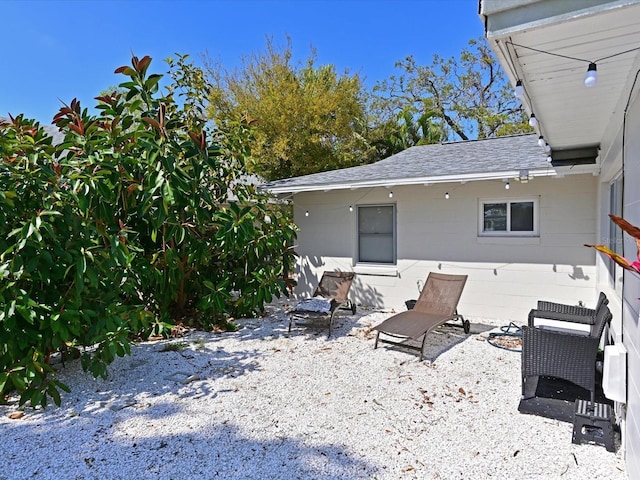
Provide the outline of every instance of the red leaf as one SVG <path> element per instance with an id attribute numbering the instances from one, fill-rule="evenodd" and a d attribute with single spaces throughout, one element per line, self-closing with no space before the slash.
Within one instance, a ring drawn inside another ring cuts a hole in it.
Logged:
<path id="1" fill-rule="evenodd" d="M 123 73 L 126 68 L 128 68 L 128 66 L 120 66 L 122 67 L 118 67 L 114 72 L 115 74 L 122 73 Z"/>
<path id="2" fill-rule="evenodd" d="M 609 214 L 611 220 L 617 225 L 625 232 L 637 239 L 640 239 L 640 228 L 637 227 L 631 224 L 622 218 L 617 216 L 613 214 Z"/>
<path id="3" fill-rule="evenodd" d="M 161 130 L 160 124 L 154 119 L 149 117 L 142 117 L 142 121 L 151 125 L 157 130 L 160 132 Z"/>

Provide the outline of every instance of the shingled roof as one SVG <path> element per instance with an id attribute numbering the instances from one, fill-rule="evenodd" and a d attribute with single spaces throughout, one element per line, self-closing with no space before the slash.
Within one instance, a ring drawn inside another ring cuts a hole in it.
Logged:
<path id="1" fill-rule="evenodd" d="M 520 176 L 523 169 L 527 171 L 529 177 L 557 175 L 559 171 L 547 162 L 547 153 L 537 144 L 538 136 L 529 134 L 440 144 L 416 146 L 410 148 L 376 163 L 286 179 L 265 183 L 260 187 L 273 193 L 285 193 L 367 187 L 439 183 L 458 181 L 471 181 L 495 179 L 507 179 Z M 586 173 L 583 169 L 571 173 Z"/>

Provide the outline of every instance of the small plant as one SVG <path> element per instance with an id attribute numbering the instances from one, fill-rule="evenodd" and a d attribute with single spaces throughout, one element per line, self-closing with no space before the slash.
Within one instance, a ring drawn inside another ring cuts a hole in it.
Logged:
<path id="1" fill-rule="evenodd" d="M 189 347 L 189 344 L 185 342 L 171 342 L 173 343 L 168 343 L 164 345 L 162 349 L 159 351 L 164 352 L 172 351 L 175 352 L 183 350 Z"/>
<path id="2" fill-rule="evenodd" d="M 199 339 L 194 342 L 195 348 L 197 351 L 201 350 L 205 348 L 205 342 L 203 339 Z"/>

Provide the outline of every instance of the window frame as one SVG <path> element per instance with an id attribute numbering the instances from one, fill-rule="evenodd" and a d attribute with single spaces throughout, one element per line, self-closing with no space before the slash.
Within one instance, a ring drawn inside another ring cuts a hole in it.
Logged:
<path id="1" fill-rule="evenodd" d="M 397 206 L 395 202 L 390 203 L 386 203 L 364 204 L 356 205 L 355 228 L 355 265 L 374 266 L 397 266 Z M 361 209 L 368 208 L 378 208 L 380 207 L 391 207 L 392 217 L 392 261 L 390 262 L 370 261 L 362 260 L 360 253 L 360 221 Z"/>
<path id="2" fill-rule="evenodd" d="M 507 197 L 479 198 L 478 203 L 478 237 L 539 237 L 539 197 L 535 196 L 524 196 L 522 197 Z M 524 203 L 527 202 L 533 202 L 533 231 L 511 231 L 511 204 L 518 203 Z M 506 204 L 507 216 L 507 230 L 501 231 L 484 231 L 484 206 L 487 204 L 500 204 L 502 203 Z"/>

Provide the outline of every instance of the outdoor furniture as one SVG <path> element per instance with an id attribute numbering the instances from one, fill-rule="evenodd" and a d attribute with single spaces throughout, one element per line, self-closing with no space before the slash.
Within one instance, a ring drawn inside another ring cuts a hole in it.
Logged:
<path id="1" fill-rule="evenodd" d="M 288 332 L 291 332 L 291 327 L 297 322 L 304 321 L 306 322 L 318 319 L 325 318 L 329 320 L 329 331 L 328 336 L 331 336 L 334 318 L 338 309 L 346 309 L 351 311 L 355 316 L 356 310 L 356 305 L 348 298 L 349 292 L 355 276 L 355 272 L 324 271 L 320 281 L 311 298 L 303 299 L 294 307 L 288 311 L 289 315 L 289 323 Z"/>
<path id="2" fill-rule="evenodd" d="M 596 358 L 602 334 L 610 322 L 612 315 L 607 305 L 608 301 L 605 295 L 601 293 L 596 309 L 591 309 L 539 301 L 538 308 L 530 311 L 527 327 L 523 325 L 522 370 L 522 390 L 523 400 L 535 397 L 539 376 L 545 376 L 559 378 L 573 383 L 591 392 L 591 406 L 595 405 Z M 535 325 L 535 320 L 544 318 L 558 321 L 567 328 Z M 570 329 L 572 324 L 588 325 L 588 331 L 579 331 Z"/>
<path id="3" fill-rule="evenodd" d="M 426 282 L 414 307 L 410 310 L 394 315 L 372 329 L 377 331 L 374 348 L 377 348 L 379 342 L 386 343 L 409 349 L 420 351 L 420 360 L 423 359 L 427 334 L 439 326 L 453 320 L 461 320 L 463 329 L 465 333 L 469 333 L 470 327 L 470 322 L 457 312 L 457 306 L 467 279 L 467 275 L 454 275 L 430 272 Z M 422 337 L 421 346 L 409 345 L 408 340 L 418 340 Z"/>

